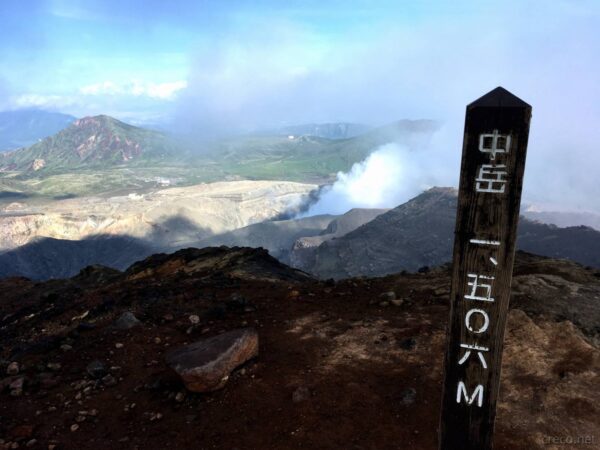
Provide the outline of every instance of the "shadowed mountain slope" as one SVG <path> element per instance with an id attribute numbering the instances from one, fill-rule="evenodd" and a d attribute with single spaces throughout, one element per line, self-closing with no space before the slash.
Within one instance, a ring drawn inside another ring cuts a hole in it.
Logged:
<path id="1" fill-rule="evenodd" d="M 316 248 L 312 267 L 301 268 L 324 278 L 341 278 L 355 276 L 379 276 L 404 270 L 415 271 L 421 267 L 438 265 L 451 260 L 454 237 L 455 218 L 457 202 L 457 191 L 449 188 L 434 188 L 377 217 L 372 221 L 337 239 L 327 241 Z M 521 217 L 518 233 L 518 249 L 546 256 L 569 259 L 586 265 L 600 267 L 600 232 L 587 227 L 576 227 L 562 228 L 534 222 Z"/>

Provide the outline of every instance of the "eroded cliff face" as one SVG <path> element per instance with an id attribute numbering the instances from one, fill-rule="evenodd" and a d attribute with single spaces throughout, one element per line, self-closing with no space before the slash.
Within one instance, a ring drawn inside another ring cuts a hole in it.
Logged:
<path id="1" fill-rule="evenodd" d="M 145 193 L 108 197 L 85 197 L 51 201 L 41 205 L 29 204 L 25 201 L 5 205 L 0 212 L 0 250 L 7 250 L 24 245 L 34 238 L 43 237 L 72 240 L 80 240 L 97 235 L 121 235 L 150 240 L 167 248 L 193 242 L 216 233 L 221 233 L 255 223 L 275 218 L 299 206 L 317 186 L 316 185 L 287 182 L 257 181 L 233 181 L 157 190 Z"/>

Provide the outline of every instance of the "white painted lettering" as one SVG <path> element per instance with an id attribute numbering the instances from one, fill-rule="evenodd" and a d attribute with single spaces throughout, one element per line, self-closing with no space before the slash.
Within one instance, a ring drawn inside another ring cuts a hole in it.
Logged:
<path id="1" fill-rule="evenodd" d="M 490 154 L 490 159 L 495 161 L 497 153 L 509 153 L 511 142 L 511 136 L 499 134 L 498 130 L 494 130 L 492 134 L 481 134 L 479 140 L 479 151 Z"/>
<path id="2" fill-rule="evenodd" d="M 468 330 L 474 333 L 479 334 L 483 333 L 488 329 L 489 325 L 489 317 L 485 311 L 480 309 L 472 309 L 467 312 L 465 319 L 465 324 Z M 471 318 L 474 314 L 480 314 L 483 318 L 484 322 L 482 326 L 476 331 L 471 325 Z"/>
<path id="3" fill-rule="evenodd" d="M 472 274 L 467 274 L 470 279 L 467 285 L 471 287 L 471 293 L 464 296 L 465 299 L 472 300 L 477 300 L 481 301 L 494 302 L 494 298 L 491 297 L 492 285 L 487 283 L 482 282 L 479 280 L 494 280 L 495 278 L 491 276 Z"/>
<path id="4" fill-rule="evenodd" d="M 475 345 L 460 344 L 460 347 L 467 349 L 467 350 L 463 356 L 459 361 L 459 365 L 464 364 L 468 359 L 471 354 L 471 350 L 475 350 L 482 365 L 484 369 L 488 368 L 486 361 L 482 352 L 486 352 L 490 349 L 486 347 L 482 347 Z"/>
<path id="5" fill-rule="evenodd" d="M 459 381 L 457 389 L 456 400 L 457 403 L 461 403 L 461 400 L 463 397 L 467 404 L 471 405 L 477 397 L 477 406 L 481 407 L 483 403 L 483 396 L 484 392 L 483 385 L 479 384 L 475 389 L 472 394 L 470 398 L 469 398 L 465 384 L 461 381 Z"/>
<path id="6" fill-rule="evenodd" d="M 478 176 L 476 179 L 476 192 L 489 193 L 504 193 L 505 189 L 507 171 L 504 164 L 497 165 L 485 164 L 480 167 Z"/>

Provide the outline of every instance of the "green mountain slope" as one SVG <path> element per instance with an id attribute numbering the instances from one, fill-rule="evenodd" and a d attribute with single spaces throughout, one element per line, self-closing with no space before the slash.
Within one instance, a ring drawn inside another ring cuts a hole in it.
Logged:
<path id="1" fill-rule="evenodd" d="M 180 151 L 174 141 L 161 133 L 132 126 L 107 116 L 102 115 L 79 119 L 63 130 L 27 148 L 23 148 L 0 155 L 0 169 L 7 171 L 41 171 L 45 172 L 94 167 L 104 167 L 125 164 L 133 165 L 159 162 L 173 157 Z"/>
<path id="2" fill-rule="evenodd" d="M 107 116 L 81 118 L 67 128 L 30 147 L 0 154 L 0 203 L 3 196 L 7 198 L 39 196 L 65 197 L 142 190 L 159 186 L 189 185 L 207 182 L 244 179 L 261 180 L 282 180 L 322 184 L 331 182 L 339 171 L 348 171 L 354 164 L 363 160 L 381 145 L 394 142 L 417 149 L 431 137 L 437 128 L 437 123 L 426 120 L 405 120 L 371 130 L 359 136 L 345 139 L 332 139 L 310 136 L 262 135 L 239 136 L 208 142 L 177 140 L 166 134 L 129 125 Z"/>
<path id="3" fill-rule="evenodd" d="M 311 136 L 301 136 L 292 138 L 285 136 L 247 136 L 218 141 L 208 146 L 207 157 L 219 162 L 215 168 L 225 176 L 239 176 L 244 178 L 265 179 L 282 179 L 298 181 L 314 181 L 332 179 L 338 171 L 348 171 L 354 163 L 362 161 L 379 146 L 393 142 L 410 146 L 417 141 L 429 139 L 438 128 L 437 123 L 429 120 L 404 120 L 371 130 L 359 136 L 346 139 L 329 139 Z"/>

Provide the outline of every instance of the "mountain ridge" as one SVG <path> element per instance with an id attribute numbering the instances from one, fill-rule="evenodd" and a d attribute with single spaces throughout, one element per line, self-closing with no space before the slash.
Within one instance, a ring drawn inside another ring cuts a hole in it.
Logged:
<path id="1" fill-rule="evenodd" d="M 174 156 L 178 148 L 176 142 L 163 133 L 132 126 L 106 115 L 79 118 L 66 128 L 29 147 L 13 150 L 0 155 L 0 171 L 31 171 L 66 170 L 84 167 L 102 167 L 123 164 L 165 160 Z"/>
<path id="2" fill-rule="evenodd" d="M 424 266 L 434 266 L 451 261 L 458 192 L 455 188 L 442 188 L 436 187 L 423 193 L 342 236 L 331 240 L 327 240 L 312 250 L 313 255 L 302 260 L 313 264 L 297 266 L 302 269 L 323 278 L 343 278 L 355 276 L 381 276 L 406 270 L 413 272 Z M 585 226 L 562 228 L 529 220 L 521 216 L 518 231 L 517 248 L 543 256 L 569 259 L 585 265 L 600 267 L 600 232 Z"/>

